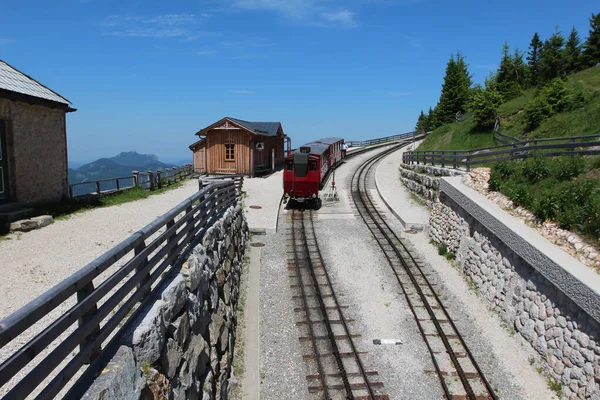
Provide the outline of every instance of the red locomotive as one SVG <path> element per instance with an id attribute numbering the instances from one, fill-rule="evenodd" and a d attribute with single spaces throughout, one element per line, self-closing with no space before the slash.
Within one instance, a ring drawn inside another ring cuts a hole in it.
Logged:
<path id="1" fill-rule="evenodd" d="M 314 141 L 306 144 L 288 154 L 284 161 L 283 183 L 284 191 L 284 197 L 286 200 L 291 199 L 298 202 L 313 201 L 317 202 L 319 198 L 319 191 L 324 184 L 328 174 L 342 159 L 342 146 L 345 141 L 341 138 L 331 137 Z"/>

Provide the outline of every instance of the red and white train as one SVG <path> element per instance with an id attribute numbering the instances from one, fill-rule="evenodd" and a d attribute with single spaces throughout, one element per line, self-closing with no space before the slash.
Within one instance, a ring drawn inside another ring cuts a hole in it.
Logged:
<path id="1" fill-rule="evenodd" d="M 319 198 L 319 190 L 322 188 L 329 173 L 343 159 L 342 148 L 345 139 L 334 137 L 330 137 L 317 140 L 306 144 L 293 151 L 285 157 L 284 164 L 283 180 L 284 196 L 285 200 L 294 200 L 298 202 L 313 201 L 317 202 Z"/>

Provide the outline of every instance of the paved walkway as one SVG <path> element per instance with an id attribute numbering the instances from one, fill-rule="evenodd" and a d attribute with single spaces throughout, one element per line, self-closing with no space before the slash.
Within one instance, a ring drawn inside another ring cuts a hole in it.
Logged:
<path id="1" fill-rule="evenodd" d="M 407 230 L 412 226 L 428 226 L 429 212 L 427 208 L 422 206 L 408 190 L 400 183 L 399 166 L 402 160 L 402 155 L 405 151 L 412 150 L 412 145 L 393 153 L 382 160 L 377 167 L 375 178 L 378 192 L 384 201 L 394 212 Z M 421 143 L 417 141 L 416 146 Z"/>
<path id="2" fill-rule="evenodd" d="M 263 178 L 244 178 L 243 190 L 247 193 L 244 202 L 244 209 L 250 229 L 276 229 L 277 212 L 280 200 L 283 194 L 283 171 L 279 171 Z"/>

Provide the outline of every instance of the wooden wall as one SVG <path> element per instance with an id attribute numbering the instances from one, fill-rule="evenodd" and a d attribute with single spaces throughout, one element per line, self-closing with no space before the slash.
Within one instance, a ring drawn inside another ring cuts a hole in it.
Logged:
<path id="1" fill-rule="evenodd" d="M 194 171 L 202 173 L 206 171 L 206 154 L 205 141 L 201 142 L 193 148 L 193 163 Z"/>
<path id="2" fill-rule="evenodd" d="M 284 156 L 284 137 L 274 137 L 255 135 L 245 130 L 239 129 L 215 129 L 207 132 L 204 145 L 200 144 L 194 148 L 194 167 L 196 171 L 205 172 L 205 167 L 208 174 L 252 174 L 254 168 L 261 169 L 271 169 L 272 163 L 272 149 L 275 148 L 275 167 L 277 168 L 283 164 Z M 225 161 L 225 143 L 231 143 L 235 145 L 234 161 Z M 262 151 L 256 150 L 256 145 L 259 141 L 265 145 Z"/>

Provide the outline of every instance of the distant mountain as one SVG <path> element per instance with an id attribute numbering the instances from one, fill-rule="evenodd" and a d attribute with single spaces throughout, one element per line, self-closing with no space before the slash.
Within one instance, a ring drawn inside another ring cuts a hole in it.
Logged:
<path id="1" fill-rule="evenodd" d="M 133 152 L 122 152 L 118 155 L 114 157 L 110 158 L 110 160 L 114 161 L 116 164 L 124 166 L 140 166 L 161 163 L 156 155 L 148 154 L 140 154 L 136 152 L 132 151 Z"/>
<path id="2" fill-rule="evenodd" d="M 142 172 L 162 170 L 177 165 L 160 162 L 157 156 L 150 154 L 140 154 L 136 152 L 123 152 L 116 156 L 108 158 L 102 158 L 74 169 L 69 168 L 68 172 L 69 184 L 88 182 L 104 179 L 131 176 L 133 171 L 138 171 Z M 89 193 L 95 191 L 95 184 L 79 185 L 74 188 L 74 195 Z M 101 190 L 107 190 L 116 188 L 116 182 L 101 182 Z M 132 179 L 124 179 L 119 181 L 122 186 L 131 185 Z"/>

